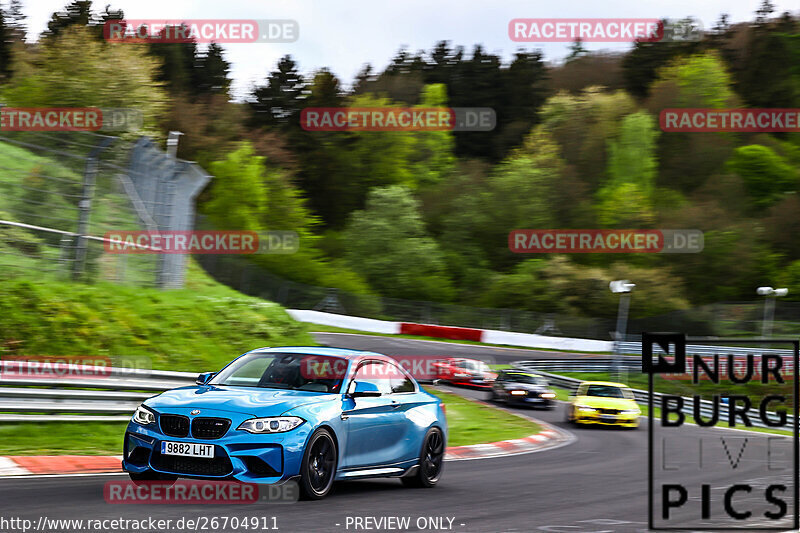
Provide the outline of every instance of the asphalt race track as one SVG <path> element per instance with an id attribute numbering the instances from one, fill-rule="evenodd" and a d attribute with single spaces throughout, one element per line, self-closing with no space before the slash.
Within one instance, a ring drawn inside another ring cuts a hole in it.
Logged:
<path id="1" fill-rule="evenodd" d="M 1 516 L 27 518 L 36 524 L 40 517 L 81 519 L 122 518 L 139 519 L 148 517 L 177 520 L 181 518 L 275 516 L 280 532 L 305 532 L 384 531 L 369 523 L 370 529 L 354 527 L 356 517 L 410 517 L 410 527 L 401 531 L 516 532 L 544 531 L 578 533 L 647 532 L 647 438 L 646 423 L 637 431 L 573 428 L 563 422 L 563 405 L 552 411 L 525 411 L 525 413 L 575 433 L 577 441 L 561 448 L 513 457 L 447 462 L 441 483 L 434 489 L 406 489 L 396 480 L 360 481 L 337 485 L 333 494 L 324 501 L 287 504 L 218 505 L 114 505 L 105 503 L 102 490 L 107 481 L 125 479 L 122 475 L 13 479 L 0 479 Z M 713 476 L 704 471 L 702 480 L 711 484 L 712 512 L 720 511 L 722 494 L 728 485 L 748 480 L 756 487 L 751 495 L 737 495 L 734 502 L 742 510 L 749 508 L 758 513 L 771 507 L 763 502 L 763 461 L 766 438 L 750 433 L 687 426 L 670 443 L 671 449 L 679 450 L 675 464 L 684 459 L 690 464 L 700 436 L 707 444 L 705 466 L 719 472 Z M 382 339 L 377 337 L 337 336 L 337 345 L 380 350 Z M 715 442 L 719 448 L 720 436 L 727 439 L 738 468 L 732 470 L 725 455 L 713 451 Z M 682 517 L 696 519 L 700 509 L 699 492 L 691 494 Z M 415 349 L 407 344 L 421 342 L 390 338 L 382 351 L 395 355 L 398 349 Z M 701 470 L 686 467 L 681 470 L 687 485 L 696 480 Z M 427 518 L 443 518 L 443 527 L 426 527 Z M 747 436 L 751 441 L 744 453 L 739 454 L 740 442 Z M 458 389 L 466 395 L 483 398 L 483 392 Z M 467 350 L 474 353 L 487 349 L 471 345 Z M 173 526 L 164 531 L 184 531 Z M 790 530 L 791 523 L 779 524 Z"/>
<path id="2" fill-rule="evenodd" d="M 467 357 L 482 360 L 489 364 L 508 364 L 516 361 L 533 360 L 575 359 L 601 357 L 608 358 L 608 354 L 588 354 L 502 347 L 486 346 L 448 342 L 421 340 L 391 337 L 382 337 L 371 335 L 332 333 L 314 333 L 315 340 L 322 344 L 346 348 L 375 351 L 389 355 L 428 355 L 444 357 Z"/>

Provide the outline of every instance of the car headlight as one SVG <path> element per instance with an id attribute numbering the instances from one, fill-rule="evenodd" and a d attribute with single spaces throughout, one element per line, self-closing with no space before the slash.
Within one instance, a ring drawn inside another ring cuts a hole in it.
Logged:
<path id="1" fill-rule="evenodd" d="M 285 417 L 274 417 L 256 418 L 245 420 L 237 429 L 257 434 L 273 433 L 277 433 L 289 431 L 300 425 L 306 421 L 300 417 L 290 416 Z"/>
<path id="2" fill-rule="evenodd" d="M 527 392 L 523 390 L 511 390 L 510 393 L 511 395 L 518 396 L 523 396 L 527 394 Z"/>
<path id="3" fill-rule="evenodd" d="M 579 411 L 586 412 L 592 412 L 596 411 L 596 409 L 592 407 L 584 405 L 576 405 L 576 407 Z"/>
<path id="4" fill-rule="evenodd" d="M 556 396 L 556 394 L 555 393 L 547 392 L 546 393 L 542 393 L 540 396 L 543 398 L 555 398 Z"/>
<path id="5" fill-rule="evenodd" d="M 142 405 L 136 408 L 131 420 L 136 423 L 142 425 L 149 425 L 155 423 L 155 414 L 151 411 Z"/>
<path id="6" fill-rule="evenodd" d="M 639 409 L 630 409 L 628 410 L 622 410 L 621 413 L 624 414 L 634 414 L 638 415 L 642 413 L 641 412 Z"/>

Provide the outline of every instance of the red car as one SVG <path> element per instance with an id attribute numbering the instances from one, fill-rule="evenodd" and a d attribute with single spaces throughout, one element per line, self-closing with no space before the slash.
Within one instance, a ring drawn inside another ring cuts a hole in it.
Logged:
<path id="1" fill-rule="evenodd" d="M 479 388 L 490 388 L 498 375 L 490 370 L 488 365 L 482 361 L 462 358 L 447 358 L 436 362 L 434 366 L 436 370 L 436 379 L 453 384 L 462 385 Z"/>

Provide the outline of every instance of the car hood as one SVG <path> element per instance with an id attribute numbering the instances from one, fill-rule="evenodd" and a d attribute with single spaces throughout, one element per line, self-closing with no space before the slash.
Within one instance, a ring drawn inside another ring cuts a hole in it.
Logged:
<path id="1" fill-rule="evenodd" d="M 186 387 L 170 390 L 145 401 L 145 405 L 158 411 L 173 408 L 184 408 L 213 409 L 257 416 L 278 416 L 289 410 L 303 405 L 334 400 L 338 395 L 336 394 L 261 388 L 221 386 L 199 386 L 195 387 Z"/>
<path id="2" fill-rule="evenodd" d="M 580 396 L 575 399 L 576 404 L 597 408 L 611 409 L 628 410 L 638 408 L 636 402 L 632 400 L 621 398 L 606 398 L 594 396 Z"/>

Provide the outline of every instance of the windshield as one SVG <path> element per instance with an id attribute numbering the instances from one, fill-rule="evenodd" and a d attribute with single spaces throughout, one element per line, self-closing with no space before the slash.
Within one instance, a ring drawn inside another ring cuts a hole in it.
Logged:
<path id="1" fill-rule="evenodd" d="M 470 371 L 477 372 L 490 372 L 490 369 L 487 364 L 481 361 L 467 361 L 467 367 Z"/>
<path id="2" fill-rule="evenodd" d="M 633 399 L 633 395 L 629 390 L 618 387 L 606 385 L 589 385 L 586 395 L 599 397 L 618 398 Z"/>
<path id="3" fill-rule="evenodd" d="M 522 374 L 508 374 L 507 377 L 508 380 L 516 383 L 521 383 L 545 386 L 545 387 L 549 386 L 548 382 L 543 378 L 538 376 L 534 376 Z"/>
<path id="4" fill-rule="evenodd" d="M 319 372 L 320 364 L 319 357 L 306 354 L 252 353 L 238 359 L 223 370 L 210 381 L 210 385 L 219 385 L 298 390 L 331 393 L 336 393 L 340 391 L 342 380 L 347 364 L 346 359 L 326 358 L 330 371 Z M 342 367 L 336 370 L 336 366 Z"/>

